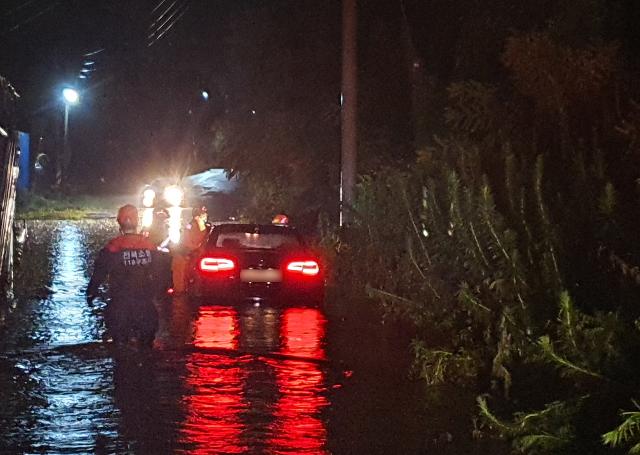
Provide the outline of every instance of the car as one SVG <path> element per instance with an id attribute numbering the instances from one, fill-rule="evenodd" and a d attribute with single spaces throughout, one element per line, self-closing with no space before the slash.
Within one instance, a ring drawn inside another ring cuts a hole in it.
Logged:
<path id="1" fill-rule="evenodd" d="M 194 256 L 189 279 L 188 292 L 191 296 L 201 301 L 205 300 L 209 303 L 227 301 L 256 300 L 269 300 L 277 302 L 318 305 L 322 302 L 324 295 L 325 276 L 318 257 L 310 249 L 302 236 L 292 227 L 285 225 L 237 223 L 216 224 L 212 229 L 207 240 Z"/>

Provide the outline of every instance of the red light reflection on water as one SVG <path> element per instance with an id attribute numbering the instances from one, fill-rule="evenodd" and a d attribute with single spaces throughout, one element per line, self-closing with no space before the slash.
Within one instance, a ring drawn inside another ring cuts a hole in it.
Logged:
<path id="1" fill-rule="evenodd" d="M 213 354 L 193 353 L 188 360 L 187 388 L 191 390 L 185 401 L 187 415 L 182 431 L 183 440 L 189 448 L 188 453 L 196 455 L 219 453 L 242 453 L 247 450 L 246 446 L 241 440 L 243 425 L 239 416 L 246 408 L 243 398 L 244 370 L 243 359 Z M 225 349 L 237 349 L 238 331 L 238 316 L 234 309 L 219 307 L 201 308 L 200 317 L 196 324 L 195 343 L 198 347 Z"/>
<path id="2" fill-rule="evenodd" d="M 319 413 L 329 404 L 325 396 L 324 373 L 318 362 L 325 359 L 323 344 L 326 320 L 317 309 L 286 309 L 280 317 L 280 354 L 292 357 L 288 359 L 246 356 L 237 357 L 198 352 L 188 358 L 188 374 L 186 381 L 189 392 L 185 399 L 187 417 L 180 437 L 191 455 L 252 452 L 251 434 L 259 435 L 256 441 L 261 453 L 303 453 L 324 454 L 327 434 Z M 237 349 L 240 329 L 236 309 L 222 307 L 202 307 L 196 324 L 195 341 L 197 348 Z M 249 378 L 257 364 L 266 365 L 274 372 L 278 392 L 274 397 L 275 401 L 263 426 L 259 423 L 267 415 L 256 420 L 250 416 L 265 409 L 245 394 L 245 388 L 270 390 L 268 383 L 254 382 Z M 256 429 L 257 424 L 263 429 L 248 430 L 247 424 Z"/>
<path id="3" fill-rule="evenodd" d="M 295 309 L 297 308 L 289 308 L 283 313 L 281 326 L 282 354 L 321 360 L 325 358 L 325 353 L 322 344 L 324 338 L 326 321 L 320 310 L 309 308 Z"/>
<path id="4" fill-rule="evenodd" d="M 280 397 L 276 405 L 274 413 L 275 421 L 272 425 L 272 435 L 270 443 L 274 453 L 291 453 L 292 448 L 298 453 L 327 453 L 323 448 L 326 441 L 326 429 L 319 415 L 328 402 L 324 395 L 324 374 L 317 363 L 303 360 L 291 360 L 279 361 L 269 360 L 276 372 L 276 379 Z M 297 357 L 304 357 L 315 360 L 321 360 L 326 358 L 322 344 L 326 320 L 317 309 L 287 309 L 282 318 L 281 332 L 282 346 L 281 353 Z"/>
<path id="5" fill-rule="evenodd" d="M 199 317 L 196 323 L 195 330 L 195 338 L 194 343 L 196 347 L 205 348 L 232 349 L 237 349 L 239 333 L 238 315 L 235 309 L 231 308 L 213 306 L 201 308 Z"/>

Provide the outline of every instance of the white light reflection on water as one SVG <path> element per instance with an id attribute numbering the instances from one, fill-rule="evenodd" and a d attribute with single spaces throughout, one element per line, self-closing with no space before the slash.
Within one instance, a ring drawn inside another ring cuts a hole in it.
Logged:
<path id="1" fill-rule="evenodd" d="M 43 359 L 37 367 L 37 376 L 41 385 L 39 392 L 46 405 L 34 409 L 34 424 L 29 430 L 32 447 L 39 453 L 79 454 L 98 453 L 97 448 L 103 444 L 111 447 L 118 438 L 118 429 L 117 412 L 112 394 L 113 387 L 112 382 L 113 362 L 111 358 L 92 357 L 84 358 L 70 354 L 51 355 Z M 116 453 L 110 450 L 103 453 Z"/>
<path id="2" fill-rule="evenodd" d="M 178 244 L 180 241 L 182 225 L 182 208 L 178 206 L 168 208 L 169 216 L 168 226 L 169 228 L 169 235 L 170 241 L 174 244 Z"/>
<path id="3" fill-rule="evenodd" d="M 86 227 L 78 223 L 61 222 L 54 230 L 50 251 L 52 255 L 51 296 L 42 302 L 40 328 L 43 336 L 37 338 L 50 346 L 74 345 L 62 351 L 51 350 L 34 359 L 32 378 L 38 382 L 38 395 L 46 405 L 32 408 L 33 421 L 28 428 L 30 443 L 35 453 L 83 454 L 95 453 L 100 445 L 112 446 L 118 435 L 117 420 L 113 419 L 117 412 L 113 397 L 112 375 L 114 362 L 99 345 L 82 345 L 99 337 L 99 320 L 86 303 L 85 290 L 88 283 L 88 251 Z"/>
<path id="4" fill-rule="evenodd" d="M 70 344 L 86 342 L 95 340 L 97 336 L 97 322 L 86 303 L 84 292 L 88 283 L 88 278 L 86 272 L 86 246 L 79 227 L 75 224 L 65 223 L 58 228 L 53 247 L 54 255 L 54 260 L 52 272 L 51 297 L 46 315 L 49 334 L 48 343 L 53 344 Z"/>
<path id="5" fill-rule="evenodd" d="M 143 209 L 141 224 L 142 228 L 149 228 L 152 226 L 154 219 L 153 221 L 154 215 L 154 209 L 153 207 L 149 207 Z"/>

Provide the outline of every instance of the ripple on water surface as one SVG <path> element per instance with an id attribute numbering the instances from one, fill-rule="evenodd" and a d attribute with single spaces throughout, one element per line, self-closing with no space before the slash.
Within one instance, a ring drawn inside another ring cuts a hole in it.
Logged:
<path id="1" fill-rule="evenodd" d="M 345 453 L 416 453 L 416 447 L 424 448 L 425 410 L 415 399 L 419 391 L 411 394 L 401 372 L 392 372 L 393 360 L 404 354 L 399 350 L 386 352 L 378 339 L 375 351 L 366 347 L 376 337 L 352 330 L 338 338 L 333 334 L 330 351 L 333 362 L 327 361 L 326 320 L 323 312 L 315 308 L 284 308 L 277 306 L 220 306 L 215 303 L 192 309 L 184 299 L 176 298 L 161 310 L 162 320 L 157 342 L 165 349 L 145 350 L 118 348 L 101 342 L 103 302 L 90 309 L 83 298 L 95 252 L 117 233 L 113 220 L 85 222 L 37 222 L 32 229 L 17 282 L 18 301 L 15 309 L 8 315 L 6 329 L 0 335 L 0 454 L 48 453 L 65 454 L 153 454 L 178 453 L 190 454 L 239 453 L 308 454 Z M 356 357 L 365 356 L 376 367 L 367 374 L 353 366 L 354 381 L 346 379 L 337 353 L 346 350 L 352 363 L 361 366 Z"/>

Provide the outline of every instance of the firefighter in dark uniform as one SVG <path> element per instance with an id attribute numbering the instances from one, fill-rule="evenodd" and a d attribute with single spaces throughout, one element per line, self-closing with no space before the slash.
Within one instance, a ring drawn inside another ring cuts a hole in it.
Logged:
<path id="1" fill-rule="evenodd" d="M 90 304 L 97 294 L 99 286 L 108 279 L 111 299 L 105 310 L 104 317 L 108 332 L 116 343 L 128 342 L 132 335 L 136 336 L 142 345 L 152 345 L 158 325 L 158 317 L 154 300 L 165 292 L 166 279 L 163 275 L 166 260 L 151 241 L 136 232 L 138 223 L 138 211 L 133 205 L 125 205 L 119 209 L 117 217 L 121 235 L 111 240 L 100 252 L 96 260 L 93 274 L 87 289 L 87 300 Z"/>

